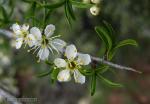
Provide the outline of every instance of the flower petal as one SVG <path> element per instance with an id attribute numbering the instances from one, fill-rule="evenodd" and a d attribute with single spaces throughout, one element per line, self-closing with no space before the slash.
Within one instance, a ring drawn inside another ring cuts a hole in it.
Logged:
<path id="1" fill-rule="evenodd" d="M 30 33 L 27 37 L 27 41 L 24 41 L 30 46 L 28 47 L 33 47 L 31 46 L 35 45 L 36 41 L 34 36 L 31 34 Z"/>
<path id="2" fill-rule="evenodd" d="M 89 54 L 78 54 L 78 59 L 77 60 L 78 64 L 83 65 L 87 65 L 91 62 L 91 58 Z"/>
<path id="3" fill-rule="evenodd" d="M 45 31 L 44 31 L 46 36 L 49 37 L 53 34 L 55 30 L 55 26 L 52 24 L 46 26 Z"/>
<path id="4" fill-rule="evenodd" d="M 60 51 L 61 52 L 62 52 L 64 47 L 66 46 L 66 42 L 60 39 L 54 39 L 53 41 L 52 39 L 52 44 L 55 48 L 56 46 L 56 49 Z"/>
<path id="5" fill-rule="evenodd" d="M 33 34 L 36 40 L 41 40 L 42 37 L 41 32 L 37 27 L 33 27 L 30 29 L 30 33 Z"/>
<path id="6" fill-rule="evenodd" d="M 83 76 L 76 68 L 74 71 L 74 78 L 76 83 L 84 84 L 85 82 L 85 76 Z"/>
<path id="7" fill-rule="evenodd" d="M 14 33 L 18 35 L 19 33 L 20 35 L 21 31 L 20 26 L 16 23 L 17 24 L 13 24 L 12 27 Z"/>
<path id="8" fill-rule="evenodd" d="M 56 58 L 54 61 L 54 63 L 58 68 L 65 67 L 66 67 L 67 64 L 65 60 L 60 58 Z"/>
<path id="9" fill-rule="evenodd" d="M 16 41 L 16 49 L 17 49 L 21 48 L 23 42 L 23 38 L 17 38 Z"/>
<path id="10" fill-rule="evenodd" d="M 28 31 L 29 27 L 29 25 L 25 24 L 23 24 L 21 28 L 23 31 Z"/>
<path id="11" fill-rule="evenodd" d="M 42 60 L 43 60 L 47 59 L 49 55 L 49 51 L 48 48 L 41 48 L 38 53 L 39 58 Z"/>
<path id="12" fill-rule="evenodd" d="M 76 45 L 71 45 L 67 46 L 65 51 L 65 55 L 69 60 L 73 60 L 77 55 L 77 50 L 75 46 Z"/>
<path id="13" fill-rule="evenodd" d="M 71 79 L 70 70 L 66 69 L 61 71 L 60 71 L 57 77 L 57 78 L 60 82 L 64 82 L 72 80 Z"/>

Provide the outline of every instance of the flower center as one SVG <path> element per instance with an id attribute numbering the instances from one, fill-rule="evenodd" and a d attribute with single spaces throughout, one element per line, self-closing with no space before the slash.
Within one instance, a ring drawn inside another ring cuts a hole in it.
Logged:
<path id="1" fill-rule="evenodd" d="M 44 46 L 48 45 L 49 41 L 44 35 L 42 38 L 42 43 Z"/>
<path id="2" fill-rule="evenodd" d="M 69 69 L 73 70 L 74 69 L 78 66 L 77 65 L 74 61 L 70 62 L 68 64 Z"/>
<path id="3" fill-rule="evenodd" d="M 26 31 L 22 31 L 23 37 L 26 38 L 28 33 Z"/>

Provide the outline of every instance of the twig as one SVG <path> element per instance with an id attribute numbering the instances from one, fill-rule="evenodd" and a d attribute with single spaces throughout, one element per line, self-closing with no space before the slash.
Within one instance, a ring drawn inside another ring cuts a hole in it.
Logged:
<path id="1" fill-rule="evenodd" d="M 17 101 L 17 98 L 13 95 L 11 94 L 1 86 L 0 87 L 0 96 L 1 96 L 5 99 L 3 100 L 4 102 L 2 103 L 6 102 L 12 104 L 23 104 L 21 102 Z"/>
<path id="2" fill-rule="evenodd" d="M 13 37 L 13 33 L 10 31 L 2 29 L 0 29 L 0 34 L 2 34 L 9 38 L 12 38 Z"/>
<path id="3" fill-rule="evenodd" d="M 142 72 L 138 71 L 137 70 L 130 67 L 128 67 L 116 64 L 109 61 L 107 61 L 102 58 L 95 57 L 91 56 L 92 60 L 99 62 L 103 64 L 105 64 L 109 66 L 114 68 L 123 70 L 127 70 L 139 73 L 143 73 Z M 11 36 L 13 33 L 7 30 L 0 29 L 0 33 L 1 33 L 9 37 L 13 37 Z M 64 53 L 64 50 L 63 51 Z"/>
<path id="4" fill-rule="evenodd" d="M 109 66 L 114 68 L 123 70 L 127 70 L 139 73 L 143 73 L 142 72 L 137 70 L 130 67 L 128 67 L 116 64 L 105 60 L 101 58 L 94 57 L 90 57 L 92 58 L 92 60 L 99 62 L 103 64 L 105 64 Z"/>

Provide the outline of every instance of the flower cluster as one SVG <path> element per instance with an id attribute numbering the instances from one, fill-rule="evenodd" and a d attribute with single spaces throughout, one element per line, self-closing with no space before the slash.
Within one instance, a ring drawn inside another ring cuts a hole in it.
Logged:
<path id="1" fill-rule="evenodd" d="M 23 44 L 28 45 L 31 49 L 27 50 L 29 51 L 34 50 L 34 54 L 38 50 L 37 55 L 39 58 L 39 60 L 44 60 L 48 59 L 50 52 L 54 55 L 53 50 L 54 50 L 58 53 L 64 53 L 65 59 L 60 58 L 56 58 L 54 61 L 55 68 L 61 69 L 60 70 L 59 74 L 58 72 L 57 80 L 61 82 L 70 81 L 72 75 L 74 76 L 75 82 L 83 84 L 84 82 L 85 84 L 85 76 L 80 73 L 79 69 L 81 69 L 83 65 L 88 65 L 91 61 L 90 55 L 86 54 L 77 53 L 77 49 L 76 48 L 73 44 L 66 46 L 67 44 L 63 40 L 59 39 L 58 40 L 59 35 L 57 36 L 51 36 L 53 35 L 55 30 L 55 26 L 51 24 L 46 26 L 46 28 L 41 32 L 39 28 L 35 27 L 32 27 L 29 31 L 29 25 L 25 25 L 25 24 L 21 26 L 17 24 L 13 24 L 12 27 L 12 29 L 15 35 L 16 41 L 16 49 L 20 49 L 22 45 Z"/>
<path id="2" fill-rule="evenodd" d="M 100 4 L 102 0 L 83 0 L 84 3 L 90 3 L 90 2 L 94 4 L 95 5 L 91 7 L 90 10 L 91 14 L 95 16 L 99 14 L 100 10 Z"/>
<path id="3" fill-rule="evenodd" d="M 15 34 L 16 42 L 16 49 L 20 49 L 22 45 L 23 44 L 27 45 L 32 48 L 29 50 L 28 51 L 34 50 L 34 54 L 38 50 L 37 55 L 39 58 L 39 60 L 44 60 L 48 59 L 49 54 L 50 52 L 53 53 L 53 49 L 54 50 L 59 53 L 61 50 L 62 52 L 63 47 L 67 46 L 66 45 L 66 43 L 62 40 L 57 38 L 61 36 L 53 36 L 52 38 L 52 34 L 53 35 L 55 30 L 55 26 L 51 24 L 46 26 L 45 31 L 44 29 L 42 33 L 39 28 L 35 27 L 32 27 L 29 32 L 29 25 L 25 25 L 25 24 L 21 26 L 17 24 L 13 24 L 12 27 L 13 30 Z"/>

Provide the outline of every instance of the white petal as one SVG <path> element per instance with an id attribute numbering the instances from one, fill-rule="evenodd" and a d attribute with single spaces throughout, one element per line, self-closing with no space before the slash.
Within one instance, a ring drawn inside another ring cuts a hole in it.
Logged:
<path id="1" fill-rule="evenodd" d="M 72 80 L 71 79 L 70 70 L 66 69 L 61 71 L 60 71 L 57 77 L 57 78 L 60 82 L 64 82 Z"/>
<path id="2" fill-rule="evenodd" d="M 78 59 L 77 60 L 78 64 L 83 65 L 87 65 L 91 62 L 91 58 L 89 54 L 78 54 Z"/>
<path id="3" fill-rule="evenodd" d="M 23 42 L 23 38 L 17 38 L 16 41 L 16 49 L 17 49 L 21 48 Z"/>
<path id="4" fill-rule="evenodd" d="M 71 45 L 67 46 L 65 51 L 65 55 L 69 60 L 73 60 L 77 55 L 77 50 L 75 46 L 74 45 Z"/>
<path id="5" fill-rule="evenodd" d="M 49 37 L 53 34 L 55 30 L 55 26 L 52 24 L 48 25 L 47 25 L 45 29 L 45 34 L 48 38 Z"/>
<path id="6" fill-rule="evenodd" d="M 28 47 L 33 47 L 31 46 L 35 45 L 36 41 L 35 37 L 31 34 L 29 34 L 27 38 L 28 40 L 25 42 L 30 46 Z"/>
<path id="7" fill-rule="evenodd" d="M 53 46 L 57 48 L 56 49 L 60 51 L 61 52 L 62 52 L 64 47 L 66 46 L 66 42 L 60 39 L 54 39 L 52 42 Z"/>
<path id="8" fill-rule="evenodd" d="M 66 67 L 67 64 L 65 60 L 60 58 L 56 58 L 54 61 L 54 63 L 58 68 L 65 67 Z"/>
<path id="9" fill-rule="evenodd" d="M 76 68 L 74 71 L 74 78 L 76 83 L 80 83 L 81 84 L 85 83 L 85 76 L 83 76 Z"/>
<path id="10" fill-rule="evenodd" d="M 22 30 L 27 31 L 28 31 L 29 27 L 29 25 L 25 24 L 23 24 L 21 28 Z"/>
<path id="11" fill-rule="evenodd" d="M 48 48 L 43 48 L 39 50 L 38 55 L 41 60 L 46 60 L 47 59 L 49 55 L 49 51 Z"/>
<path id="12" fill-rule="evenodd" d="M 41 40 L 42 37 L 41 32 L 37 27 L 33 27 L 30 29 L 30 33 L 33 34 L 36 40 Z"/>
<path id="13" fill-rule="evenodd" d="M 13 24 L 12 27 L 13 30 L 15 34 L 20 34 L 21 32 L 20 26 L 16 23 L 17 24 Z"/>

